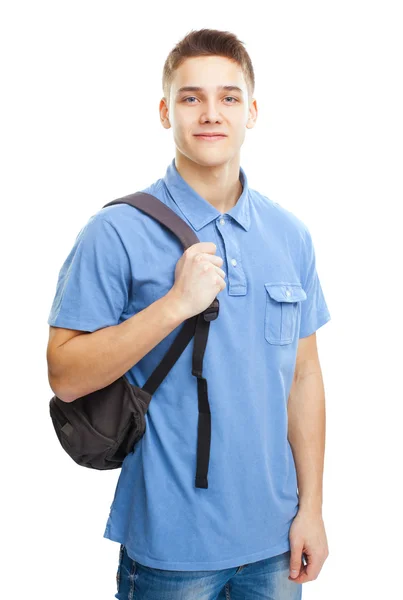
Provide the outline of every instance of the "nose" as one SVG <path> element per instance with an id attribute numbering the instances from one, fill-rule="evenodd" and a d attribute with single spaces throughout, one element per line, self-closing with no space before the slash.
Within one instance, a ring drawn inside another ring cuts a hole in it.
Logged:
<path id="1" fill-rule="evenodd" d="M 212 99 L 206 102 L 204 112 L 203 110 L 200 118 L 201 122 L 222 122 L 222 117 L 220 114 L 215 100 Z"/>

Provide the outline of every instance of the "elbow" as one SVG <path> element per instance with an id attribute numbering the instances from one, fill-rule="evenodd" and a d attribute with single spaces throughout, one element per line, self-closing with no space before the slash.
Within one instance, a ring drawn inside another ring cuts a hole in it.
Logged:
<path id="1" fill-rule="evenodd" d="M 48 370 L 48 377 L 49 385 L 55 396 L 62 401 L 68 403 L 73 402 L 77 397 L 68 392 L 66 388 L 50 374 Z"/>
<path id="2" fill-rule="evenodd" d="M 75 399 L 76 401 L 76 397 L 70 396 L 65 395 L 64 393 L 60 394 L 61 393 L 57 394 L 56 393 L 54 394 L 58 397 L 57 398 L 66 403 L 69 403 L 74 401 Z"/>

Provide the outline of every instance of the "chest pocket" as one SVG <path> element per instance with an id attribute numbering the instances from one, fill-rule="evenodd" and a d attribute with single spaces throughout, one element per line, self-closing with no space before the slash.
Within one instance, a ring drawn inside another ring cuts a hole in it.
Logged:
<path id="1" fill-rule="evenodd" d="M 265 322 L 264 329 L 265 338 L 270 344 L 283 345 L 288 344 L 293 341 L 300 308 L 300 302 L 306 300 L 307 296 L 300 283 L 265 283 L 266 297 Z"/>

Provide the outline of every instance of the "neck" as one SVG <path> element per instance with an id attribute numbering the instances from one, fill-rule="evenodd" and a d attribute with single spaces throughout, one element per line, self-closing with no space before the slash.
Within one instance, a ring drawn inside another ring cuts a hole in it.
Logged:
<path id="1" fill-rule="evenodd" d="M 240 171 L 240 161 L 239 156 L 228 162 L 217 166 L 205 166 L 197 164 L 189 159 L 177 150 L 175 158 L 175 165 L 177 170 L 183 179 L 202 197 L 219 211 L 223 214 L 229 211 L 237 202 L 243 190 L 239 175 Z"/>

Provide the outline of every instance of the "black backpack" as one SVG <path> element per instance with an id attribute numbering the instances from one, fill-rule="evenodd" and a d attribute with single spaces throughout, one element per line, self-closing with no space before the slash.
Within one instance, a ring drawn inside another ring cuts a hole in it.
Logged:
<path id="1" fill-rule="evenodd" d="M 190 341 L 194 336 L 194 345 L 192 359 L 192 373 L 197 379 L 199 417 L 198 418 L 197 461 L 195 488 L 208 488 L 208 471 L 211 437 L 211 417 L 207 389 L 207 381 L 202 376 L 202 365 L 211 321 L 217 318 L 219 311 L 219 302 L 216 297 L 211 305 L 201 313 L 186 320 L 164 357 L 147 380 L 142 388 L 131 384 L 124 375 L 105 387 L 68 403 L 63 401 L 55 395 L 49 402 L 50 414 L 54 428 L 62 447 L 78 465 L 101 470 L 107 470 L 121 467 L 124 459 L 129 453 L 135 451 L 135 445 L 144 435 L 146 426 L 145 418 L 152 396 L 176 362 Z M 145 192 L 138 192 L 112 201 L 102 207 L 125 203 L 144 212 L 166 227 L 180 239 L 185 250 L 199 240 L 189 225 L 159 199 Z"/>

